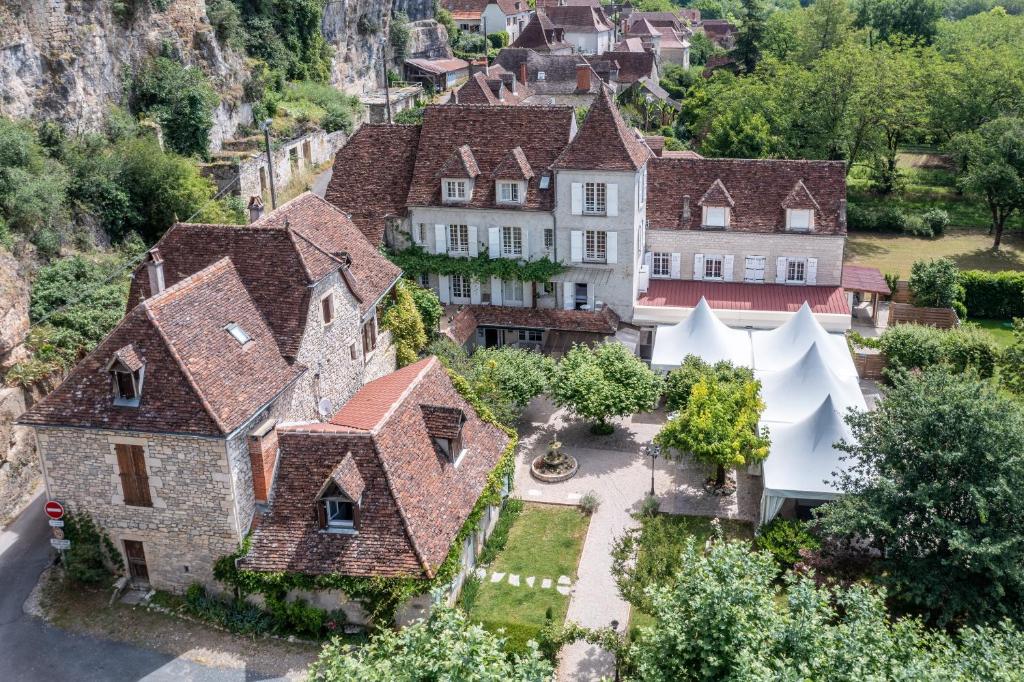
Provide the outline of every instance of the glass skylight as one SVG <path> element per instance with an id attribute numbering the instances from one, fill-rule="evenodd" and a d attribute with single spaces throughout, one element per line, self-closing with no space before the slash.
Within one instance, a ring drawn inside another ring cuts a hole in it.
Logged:
<path id="1" fill-rule="evenodd" d="M 225 328 L 229 333 L 240 345 L 244 345 L 252 339 L 242 327 L 235 323 L 230 323 Z"/>

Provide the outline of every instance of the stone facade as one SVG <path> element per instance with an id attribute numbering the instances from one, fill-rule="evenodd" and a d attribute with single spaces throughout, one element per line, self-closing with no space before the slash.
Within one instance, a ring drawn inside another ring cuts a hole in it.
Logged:
<path id="1" fill-rule="evenodd" d="M 143 542 L 150 582 L 156 588 L 181 591 L 194 581 L 211 583 L 213 561 L 224 554 L 234 551 L 248 530 L 248 522 L 239 516 L 234 488 L 244 473 L 231 471 L 235 456 L 230 456 L 226 440 L 161 434 L 38 427 L 36 431 L 49 498 L 61 501 L 71 510 L 88 512 L 97 523 L 107 530 L 118 549 L 124 553 L 124 539 Z M 153 507 L 125 506 L 115 450 L 116 443 L 143 446 Z"/>
<path id="2" fill-rule="evenodd" d="M 744 281 L 744 261 L 746 256 L 762 256 L 766 257 L 764 279 L 765 283 L 776 283 L 776 260 L 781 257 L 794 258 L 817 258 L 816 284 L 820 286 L 839 286 L 841 282 L 845 235 L 829 235 L 716 231 L 670 230 L 649 230 L 647 234 L 647 252 L 680 253 L 680 279 L 694 279 L 693 267 L 695 253 L 735 256 L 732 281 L 740 282 Z"/>
<path id="3" fill-rule="evenodd" d="M 300 174 L 330 161 L 347 140 L 348 136 L 343 130 L 330 133 L 315 131 L 272 148 L 274 183 L 278 196 Z M 239 163 L 230 165 L 230 171 L 224 176 L 226 181 L 233 181 L 237 177 L 238 181 L 231 192 L 244 198 L 260 195 L 269 210 L 271 196 L 267 161 L 265 151 L 251 153 Z"/>

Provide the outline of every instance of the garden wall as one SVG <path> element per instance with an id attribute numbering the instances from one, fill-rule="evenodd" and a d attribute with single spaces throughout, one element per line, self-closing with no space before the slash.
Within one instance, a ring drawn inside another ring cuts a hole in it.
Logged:
<path id="1" fill-rule="evenodd" d="M 935 327 L 941 329 L 949 329 L 959 325 L 960 321 L 955 311 L 950 308 L 934 308 L 920 307 L 902 303 L 891 303 L 888 322 L 890 326 L 903 323 L 913 323 Z"/>

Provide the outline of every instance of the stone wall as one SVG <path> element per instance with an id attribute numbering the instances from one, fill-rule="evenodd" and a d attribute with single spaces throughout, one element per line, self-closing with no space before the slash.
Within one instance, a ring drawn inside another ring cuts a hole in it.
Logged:
<path id="1" fill-rule="evenodd" d="M 95 431 L 40 427 L 36 431 L 49 497 L 63 502 L 69 509 L 88 512 L 98 524 L 105 528 L 122 553 L 124 539 L 143 541 L 151 584 L 158 589 L 182 591 L 192 582 L 212 583 L 212 563 L 219 557 L 236 549 L 248 528 L 236 515 L 228 449 L 224 440 L 193 437 L 118 431 Z M 125 506 L 115 450 L 117 442 L 140 445 L 144 448 L 153 507 Z"/>
<path id="2" fill-rule="evenodd" d="M 698 253 L 722 255 L 734 255 L 733 281 L 742 282 L 744 274 L 744 260 L 746 256 L 766 256 L 765 283 L 776 283 L 776 259 L 780 257 L 799 258 L 808 257 L 817 259 L 817 275 L 816 284 L 820 286 L 840 286 L 845 237 L 841 235 L 818 235 L 774 233 L 769 234 L 725 231 L 651 230 L 647 234 L 647 251 L 681 253 L 681 279 L 693 279 L 694 254 Z"/>
<path id="3" fill-rule="evenodd" d="M 363 378 L 364 382 L 369 382 L 395 371 L 396 365 L 396 351 L 391 332 L 380 328 L 377 338 L 377 347 L 366 360 Z"/>
<path id="4" fill-rule="evenodd" d="M 333 160 L 336 153 L 347 141 L 348 135 L 343 131 L 331 132 L 315 131 L 280 145 L 272 150 L 275 189 L 280 198 L 283 189 L 298 175 L 307 170 Z M 218 188 L 223 189 L 238 176 L 238 182 L 232 189 L 232 193 L 246 200 L 253 195 L 261 195 L 268 210 L 270 209 L 270 191 L 267 161 L 265 152 L 252 152 L 235 166 L 230 166 L 226 172 L 215 172 L 211 170 L 208 174 L 218 183 Z"/>

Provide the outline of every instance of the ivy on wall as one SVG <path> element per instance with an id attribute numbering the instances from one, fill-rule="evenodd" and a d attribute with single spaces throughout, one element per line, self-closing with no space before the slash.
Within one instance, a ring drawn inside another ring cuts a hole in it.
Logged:
<path id="1" fill-rule="evenodd" d="M 237 551 L 219 558 L 214 565 L 214 578 L 234 588 L 237 598 L 253 593 L 262 595 L 271 611 L 283 602 L 290 591 L 340 590 L 350 599 L 359 603 L 366 611 L 373 626 L 385 626 L 393 622 L 398 609 L 411 598 L 447 586 L 457 576 L 464 541 L 474 533 L 487 507 L 500 505 L 502 498 L 502 489 L 514 471 L 514 454 L 518 441 L 517 433 L 499 422 L 490 410 L 473 392 L 464 377 L 448 370 L 453 385 L 463 398 L 471 405 L 482 420 L 495 426 L 508 436 L 509 441 L 496 465 L 489 474 L 483 491 L 451 544 L 448 554 L 431 579 L 408 577 L 353 576 L 336 574 L 312 575 L 287 572 L 268 573 L 237 569 L 236 562 L 249 552 L 251 540 L 248 536 Z"/>
<path id="2" fill-rule="evenodd" d="M 546 257 L 537 260 L 521 261 L 504 258 L 490 259 L 485 252 L 474 258 L 465 258 L 429 253 L 419 245 L 414 245 L 401 251 L 389 251 L 386 255 L 409 276 L 413 277 L 427 273 L 435 273 L 443 275 L 459 275 L 478 281 L 483 281 L 495 277 L 504 280 L 517 280 L 527 282 L 546 282 L 567 269 L 564 264 L 553 261 Z"/>

